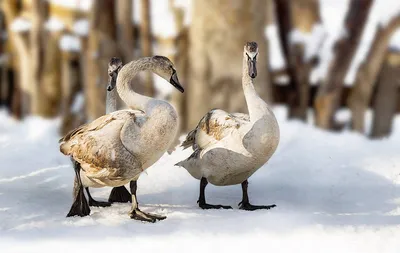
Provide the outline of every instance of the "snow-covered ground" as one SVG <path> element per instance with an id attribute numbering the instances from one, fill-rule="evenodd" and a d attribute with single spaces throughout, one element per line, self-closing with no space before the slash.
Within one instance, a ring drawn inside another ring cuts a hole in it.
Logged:
<path id="1" fill-rule="evenodd" d="M 72 200 L 73 170 L 68 158 L 58 152 L 58 120 L 48 121 L 31 117 L 21 123 L 13 121 L 4 112 L 0 112 L 0 252 L 100 252 L 122 250 L 141 253 L 144 249 L 161 252 L 317 252 L 391 252 L 400 253 L 400 155 L 400 131 L 395 132 L 389 139 L 371 141 L 360 135 L 346 131 L 340 134 L 328 133 L 299 122 L 285 120 L 286 112 L 283 107 L 276 107 L 275 111 L 281 127 L 281 141 L 276 153 L 267 164 L 250 178 L 249 190 L 251 201 L 255 204 L 277 204 L 273 210 L 248 212 L 237 209 L 237 204 L 241 199 L 241 186 L 221 187 L 207 186 L 206 197 L 209 202 L 234 206 L 234 210 L 201 210 L 197 205 L 199 182 L 191 177 L 184 169 L 172 165 L 189 154 L 190 150 L 184 152 L 179 149 L 170 156 L 166 155 L 140 177 L 138 193 L 140 204 L 143 210 L 169 216 L 166 220 L 152 224 L 142 223 L 128 218 L 129 204 L 116 204 L 107 208 L 92 208 L 91 216 L 66 218 Z M 107 199 L 110 188 L 93 190 L 96 199 Z M 396 128 L 400 130 L 400 117 L 395 122 Z"/>

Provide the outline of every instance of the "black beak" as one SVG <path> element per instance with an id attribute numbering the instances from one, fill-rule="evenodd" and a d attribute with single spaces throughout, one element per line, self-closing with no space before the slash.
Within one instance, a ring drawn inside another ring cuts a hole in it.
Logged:
<path id="1" fill-rule="evenodd" d="M 109 85 L 107 87 L 107 91 L 112 91 L 116 86 L 116 82 L 118 74 L 119 73 L 115 71 L 111 73 L 110 76 L 111 77 L 110 80 Z"/>
<path id="2" fill-rule="evenodd" d="M 178 77 L 176 73 L 177 72 L 174 72 L 171 77 L 170 79 L 170 83 L 178 90 L 182 93 L 184 92 L 184 88 L 181 85 L 178 79 Z"/>
<path id="3" fill-rule="evenodd" d="M 256 61 L 256 57 L 252 58 L 254 59 L 248 59 L 248 65 L 249 75 L 251 78 L 255 78 L 257 75 Z"/>

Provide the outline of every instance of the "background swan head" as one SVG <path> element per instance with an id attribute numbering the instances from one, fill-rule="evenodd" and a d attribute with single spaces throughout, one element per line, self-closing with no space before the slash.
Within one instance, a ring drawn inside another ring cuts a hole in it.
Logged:
<path id="1" fill-rule="evenodd" d="M 111 78 L 110 77 L 110 82 L 107 87 L 108 92 L 109 91 L 112 91 L 116 86 L 116 81 L 118 74 L 119 71 L 122 67 L 123 66 L 122 61 L 120 58 L 114 57 L 112 57 L 108 65 L 108 74 Z"/>
<path id="2" fill-rule="evenodd" d="M 164 79 L 169 82 L 177 89 L 181 92 L 183 93 L 184 89 L 181 85 L 178 78 L 175 68 L 173 64 L 167 57 L 163 56 L 153 56 L 151 60 L 155 64 L 154 73 L 158 75 Z"/>
<path id="3" fill-rule="evenodd" d="M 256 65 L 258 53 L 258 46 L 256 42 L 247 42 L 245 46 L 244 47 L 244 53 L 247 60 L 248 68 L 248 73 L 251 78 L 255 78 L 257 75 L 257 70 Z"/>

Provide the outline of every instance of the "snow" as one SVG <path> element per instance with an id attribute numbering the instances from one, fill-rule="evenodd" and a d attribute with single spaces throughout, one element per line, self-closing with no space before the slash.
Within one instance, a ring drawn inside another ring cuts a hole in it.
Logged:
<path id="1" fill-rule="evenodd" d="M 73 29 L 74 33 L 75 33 L 80 36 L 87 36 L 89 32 L 89 21 L 86 19 L 79 19 L 81 20 L 77 20 L 73 25 Z"/>
<path id="2" fill-rule="evenodd" d="M 190 154 L 190 150 L 183 151 L 179 148 L 171 156 L 165 155 L 140 178 L 138 189 L 141 210 L 167 215 L 166 220 L 151 224 L 130 220 L 127 214 L 131 204 L 116 204 L 107 208 L 91 208 L 92 212 L 88 217 L 65 218 L 72 201 L 71 193 L 74 173 L 69 159 L 60 154 L 57 141 L 60 119 L 48 120 L 32 117 L 17 123 L 0 110 L 0 159 L 2 166 L 0 172 L 0 243 L 3 252 L 68 252 L 85 249 L 101 252 L 123 250 L 173 252 L 217 252 L 248 252 L 267 247 L 268 251 L 283 252 L 390 252 L 397 253 L 400 248 L 398 237 L 400 233 L 400 159 L 398 152 L 400 145 L 400 132 L 396 132 L 389 138 L 378 141 L 371 141 L 360 135 L 347 131 L 340 134 L 326 132 L 296 121 L 286 121 L 286 110 L 282 107 L 275 107 L 275 111 L 281 128 L 281 141 L 277 151 L 268 163 L 250 178 L 249 193 L 253 204 L 278 204 L 273 210 L 248 212 L 236 209 L 241 197 L 241 186 L 217 187 L 211 185 L 207 187 L 206 195 L 208 202 L 233 205 L 234 210 L 200 210 L 197 204 L 199 181 L 192 178 L 184 169 L 172 165 Z M 92 189 L 94 197 L 101 200 L 107 199 L 110 188 Z M 400 129 L 400 117 L 395 120 L 396 129 Z M 339 117 L 344 118 L 349 114 L 341 113 Z"/>
<path id="3" fill-rule="evenodd" d="M 305 33 L 297 29 L 291 31 L 290 36 L 289 34 L 290 42 L 290 43 L 295 44 L 299 43 L 300 44 L 304 44 L 305 46 L 305 50 L 304 61 L 307 62 L 311 59 L 317 55 L 318 55 L 321 45 L 323 42 L 325 36 L 325 32 L 323 26 L 320 24 L 315 24 L 312 29 L 311 33 Z"/>
<path id="4" fill-rule="evenodd" d="M 80 40 L 77 36 L 69 35 L 63 35 L 60 40 L 60 46 L 61 50 L 71 52 L 79 52 L 81 49 L 81 45 Z"/>
<path id="5" fill-rule="evenodd" d="M 29 30 L 31 27 L 31 22 L 27 19 L 23 17 L 16 17 L 11 24 L 11 30 L 15 32 L 24 32 L 29 31 Z"/>
<path id="6" fill-rule="evenodd" d="M 45 26 L 45 27 L 47 30 L 55 32 L 60 31 L 64 29 L 65 25 L 61 20 L 56 17 L 51 17 L 46 21 Z"/>

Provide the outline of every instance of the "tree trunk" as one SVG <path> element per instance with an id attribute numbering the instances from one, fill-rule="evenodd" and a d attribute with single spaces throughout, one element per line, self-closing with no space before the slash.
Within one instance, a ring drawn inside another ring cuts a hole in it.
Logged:
<path id="1" fill-rule="evenodd" d="M 298 1 L 280 0 L 276 0 L 277 18 L 279 29 L 279 33 L 290 79 L 289 88 L 290 86 L 289 103 L 289 118 L 297 118 L 306 121 L 309 98 L 309 77 L 312 69 L 317 61 L 315 58 L 305 59 L 305 44 L 299 42 L 293 43 L 290 39 L 290 34 L 293 30 L 297 30 L 303 33 L 311 33 L 314 25 L 320 22 L 319 7 L 319 2 L 315 0 L 302 0 Z"/>
<path id="2" fill-rule="evenodd" d="M 43 41 L 43 45 L 46 49 L 46 53 L 43 60 L 44 60 L 41 64 L 43 67 L 41 71 L 40 82 L 40 115 L 47 117 L 54 117 L 58 115 L 60 111 L 61 99 L 61 52 L 59 46 L 59 41 L 61 33 L 57 32 L 48 33 L 46 37 L 46 41 Z"/>
<path id="3" fill-rule="evenodd" d="M 84 123 L 84 113 L 83 113 L 75 108 L 73 108 L 73 104 L 77 98 L 77 95 L 82 92 L 82 88 L 80 82 L 80 75 L 81 77 L 79 62 L 79 56 L 71 52 L 63 52 L 61 61 L 62 69 L 61 73 L 62 95 L 62 104 L 61 108 L 63 119 L 61 127 L 61 134 L 66 134 L 67 132 Z"/>
<path id="4" fill-rule="evenodd" d="M 371 138 L 381 138 L 390 135 L 392 128 L 392 123 L 396 112 L 398 100 L 398 89 L 400 85 L 400 50 L 389 50 L 382 68 L 377 86 L 376 96 L 373 107 L 374 115 L 371 134 Z"/>
<path id="5" fill-rule="evenodd" d="M 373 89 L 386 54 L 389 41 L 396 29 L 400 27 L 400 16 L 396 16 L 386 27 L 378 27 L 375 37 L 368 54 L 364 62 L 360 67 L 358 71 L 354 87 L 348 101 L 348 105 L 352 113 L 352 129 L 364 134 L 364 116 L 370 102 Z"/>
<path id="6" fill-rule="evenodd" d="M 189 54 L 190 63 L 188 79 L 189 85 L 187 90 L 188 108 L 188 128 L 194 127 L 207 111 L 213 108 L 219 108 L 234 112 L 247 112 L 244 96 L 241 83 L 243 48 L 246 41 L 256 41 L 259 46 L 259 54 L 257 66 L 259 70 L 258 75 L 255 81 L 255 86 L 262 98 L 268 102 L 272 102 L 272 89 L 270 82 L 267 41 L 264 35 L 266 22 L 267 4 L 266 0 L 238 0 L 233 3 L 229 0 L 217 0 L 213 1 L 193 0 L 193 18 L 189 34 L 190 49 Z"/>
<path id="7" fill-rule="evenodd" d="M 31 77 L 30 84 L 32 87 L 32 98 L 31 103 L 32 113 L 38 115 L 42 115 L 42 110 L 40 103 L 42 99 L 41 92 L 41 86 L 40 82 L 41 80 L 41 74 L 43 66 L 44 55 L 43 40 L 43 36 L 45 8 L 44 2 L 43 0 L 31 1 L 32 16 L 31 21 L 32 25 L 30 31 L 30 61 Z"/>
<path id="8" fill-rule="evenodd" d="M 344 80 L 360 40 L 362 32 L 368 16 L 369 11 L 373 1 L 369 0 L 360 1 L 358 0 L 351 0 L 345 21 L 346 36 L 344 36 L 337 41 L 334 46 L 334 56 L 329 68 L 326 80 L 322 84 L 318 91 L 318 93 L 314 103 L 316 112 L 315 121 L 317 126 L 324 129 L 334 129 L 336 126 L 334 120 L 334 115 L 338 107 L 342 91 Z"/>
<path id="9" fill-rule="evenodd" d="M 120 51 L 119 55 L 124 63 L 128 63 L 134 59 L 134 53 L 135 45 L 133 29 L 132 16 L 132 12 L 133 0 L 120 0 L 116 2 L 117 8 L 117 38 L 119 50 Z"/>
<path id="10" fill-rule="evenodd" d="M 117 54 L 117 46 L 115 40 L 116 36 L 115 25 L 115 16 L 114 1 L 110 0 L 101 0 L 94 2 L 90 15 L 90 30 L 88 38 L 88 42 L 85 61 L 87 65 L 85 68 L 85 75 L 87 75 L 85 91 L 86 110 L 89 122 L 103 115 L 105 111 L 105 107 L 106 87 L 108 78 L 107 71 L 109 59 Z"/>
<path id="11" fill-rule="evenodd" d="M 174 6 L 174 1 L 170 0 L 169 3 L 170 8 L 173 13 L 178 35 L 177 36 L 174 41 L 174 45 L 176 49 L 174 60 L 175 67 L 176 67 L 180 82 L 181 82 L 187 91 L 187 85 L 188 63 L 189 63 L 188 58 L 189 45 L 188 38 L 188 29 L 184 27 L 184 19 L 185 11 L 181 8 Z M 180 127 L 179 131 L 180 133 L 187 129 L 186 122 L 187 124 L 187 114 L 186 110 L 187 106 L 186 104 L 187 100 L 185 95 L 178 91 L 174 90 L 171 98 L 171 102 L 175 107 L 179 116 L 180 122 Z"/>
<path id="12" fill-rule="evenodd" d="M 142 57 L 148 56 L 152 56 L 152 45 L 151 28 L 150 5 L 150 0 L 141 0 L 141 22 L 140 29 L 141 45 Z M 148 72 L 145 73 L 145 78 L 144 83 L 145 87 L 146 95 L 150 96 L 154 96 L 155 92 L 153 82 L 153 78 L 152 73 Z"/>
<path id="13" fill-rule="evenodd" d="M 29 59 L 29 53 L 28 49 L 29 37 L 28 31 L 21 31 L 17 32 L 10 29 L 11 24 L 16 17 L 19 10 L 18 1 L 10 0 L 4 0 L 1 6 L 6 19 L 8 36 L 10 41 L 11 51 L 10 59 L 13 70 L 14 68 L 13 77 L 14 88 L 13 86 L 12 113 L 16 118 L 20 118 L 30 113 L 30 103 L 32 91 L 32 87 L 30 81 L 30 62 L 25 59 Z"/>

